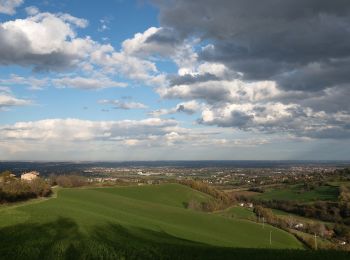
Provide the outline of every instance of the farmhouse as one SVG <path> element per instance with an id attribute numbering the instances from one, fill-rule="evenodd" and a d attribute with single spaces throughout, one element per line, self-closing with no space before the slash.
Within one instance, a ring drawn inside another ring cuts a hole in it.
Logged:
<path id="1" fill-rule="evenodd" d="M 297 223 L 294 227 L 295 229 L 299 229 L 304 227 L 304 224 L 302 223 Z"/>
<path id="2" fill-rule="evenodd" d="M 31 181 L 35 179 L 39 176 L 39 172 L 33 171 L 32 172 L 24 173 L 21 175 L 21 180 L 27 181 Z"/>

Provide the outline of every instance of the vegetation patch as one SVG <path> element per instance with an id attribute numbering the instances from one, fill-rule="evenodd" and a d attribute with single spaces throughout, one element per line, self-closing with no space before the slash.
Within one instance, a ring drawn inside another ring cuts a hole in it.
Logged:
<path id="1" fill-rule="evenodd" d="M 338 197 L 339 193 L 339 188 L 335 186 L 328 185 L 324 185 L 315 187 L 308 187 L 302 184 L 297 184 L 299 185 L 294 185 L 288 186 L 281 188 L 268 190 L 263 193 L 256 195 L 255 198 L 265 200 L 280 200 L 293 201 L 308 202 L 321 200 L 322 201 L 336 201 Z"/>
<path id="2" fill-rule="evenodd" d="M 228 209 L 221 211 L 217 212 L 217 214 L 224 216 L 233 218 L 238 219 L 244 219 L 256 221 L 256 216 L 252 209 L 244 207 L 238 206 L 232 206 L 234 207 L 229 207 Z"/>

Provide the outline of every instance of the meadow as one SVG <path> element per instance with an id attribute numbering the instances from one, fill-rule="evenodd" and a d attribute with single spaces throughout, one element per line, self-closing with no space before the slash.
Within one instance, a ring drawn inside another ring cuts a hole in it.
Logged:
<path id="1" fill-rule="evenodd" d="M 253 211 L 254 210 L 249 208 L 238 206 L 232 206 L 234 207 L 230 207 L 222 211 L 217 212 L 216 214 L 220 214 L 219 215 L 233 218 L 238 219 L 245 219 L 254 221 L 258 219 Z"/>
<path id="2" fill-rule="evenodd" d="M 272 189 L 268 190 L 261 194 L 256 195 L 255 198 L 259 199 L 268 200 L 285 200 L 305 202 L 310 202 L 318 200 L 325 201 L 336 201 L 339 194 L 339 190 L 337 186 L 325 185 L 317 187 L 315 189 L 308 191 L 302 191 L 301 186 L 303 185 L 291 185 L 291 186 L 280 188 Z"/>
<path id="3" fill-rule="evenodd" d="M 0 258 L 5 259 L 188 259 L 282 259 L 291 254 L 294 259 L 334 259 L 334 255 L 341 259 L 346 259 L 349 255 L 343 252 L 317 251 L 305 250 L 304 246 L 293 235 L 268 225 L 263 228 L 258 224 L 250 221 L 226 217 L 216 214 L 194 211 L 184 207 L 189 200 L 205 201 L 213 199 L 207 195 L 178 184 L 165 184 L 133 187 L 63 189 L 59 190 L 57 196 L 50 199 L 0 208 Z M 270 245 L 270 230 L 273 238 Z"/>

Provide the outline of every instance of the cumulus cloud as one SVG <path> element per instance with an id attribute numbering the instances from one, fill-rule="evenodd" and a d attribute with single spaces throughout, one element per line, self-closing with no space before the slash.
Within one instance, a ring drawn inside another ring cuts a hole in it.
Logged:
<path id="1" fill-rule="evenodd" d="M 0 88 L 0 111 L 8 109 L 10 107 L 20 106 L 24 106 L 32 104 L 32 101 L 30 100 L 18 98 L 12 95 L 9 89 L 4 88 Z"/>
<path id="2" fill-rule="evenodd" d="M 104 73 L 110 74 L 114 74 L 118 73 L 128 78 L 141 83 L 154 86 L 161 85 L 165 82 L 165 75 L 159 72 L 155 63 L 151 61 L 134 56 L 127 53 L 122 50 L 118 52 L 110 45 L 103 45 L 93 51 L 90 58 L 91 62 L 101 67 Z"/>
<path id="3" fill-rule="evenodd" d="M 1 127 L 0 131 L 3 139 L 19 139 L 23 140 L 27 139 L 34 140 L 68 140 L 72 141 L 95 140 L 99 139 L 106 140 L 116 140 L 134 137 L 141 138 L 150 135 L 159 135 L 166 134 L 168 128 L 173 128 L 177 126 L 176 121 L 170 120 L 163 120 L 155 118 L 148 119 L 137 121 L 130 120 L 118 121 L 93 121 L 74 119 L 51 119 L 29 122 L 18 122 L 13 125 L 9 125 Z"/>
<path id="4" fill-rule="evenodd" d="M 149 55 L 147 51 L 139 51 L 141 45 L 147 45 L 146 43 L 139 40 L 139 33 L 130 39 L 126 39 L 119 51 L 109 44 L 102 44 L 93 40 L 89 37 L 78 37 L 78 29 L 84 28 L 88 25 L 88 21 L 84 19 L 78 18 L 66 13 L 42 13 L 34 7 L 28 7 L 27 10 L 29 17 L 0 23 L 0 65 L 17 65 L 31 68 L 36 71 L 49 71 L 60 72 L 69 70 L 77 74 L 77 77 L 82 74 L 94 71 L 107 76 L 112 75 L 133 80 L 140 83 L 153 86 L 163 85 L 166 80 L 165 75 L 159 71 L 155 63 Z M 80 78 L 80 85 L 89 85 L 88 83 L 84 84 Z M 148 29 L 143 35 L 149 35 Z M 152 50 L 154 51 L 161 46 L 159 46 Z M 150 48 L 146 46 L 145 49 Z"/>
<path id="5" fill-rule="evenodd" d="M 225 102 L 229 101 L 234 102 L 249 101 L 253 102 L 265 99 L 275 98 L 277 96 L 281 94 L 274 82 L 269 81 L 255 82 L 248 83 L 240 80 L 234 80 L 230 81 L 224 80 L 211 80 L 203 82 L 199 82 L 195 84 L 182 84 L 164 88 L 159 88 L 158 93 L 164 98 L 170 98 L 193 99 L 193 98 L 205 100 L 209 103 Z"/>
<path id="6" fill-rule="evenodd" d="M 202 60 L 222 62 L 234 70 L 241 72 L 246 79 L 261 80 L 277 79 L 283 88 L 306 89 L 325 88 L 324 84 L 319 84 L 308 86 L 306 82 L 312 72 L 306 73 L 303 68 L 317 64 L 324 73 L 328 74 L 326 78 L 333 77 L 349 82 L 346 75 L 332 68 L 338 59 L 350 58 L 350 35 L 348 29 L 350 22 L 350 6 L 345 0 L 338 0 L 330 2 L 326 0 L 309 0 L 296 3 L 292 0 L 278 2 L 271 0 L 257 3 L 253 0 L 240 0 L 198 1 L 173 0 L 169 1 L 154 1 L 160 8 L 161 25 L 175 29 L 179 35 L 186 37 L 199 34 L 202 40 L 212 41 L 199 55 Z M 282 76 L 293 71 L 293 76 L 288 79 Z M 293 81 L 294 76 L 304 80 Z M 348 65 L 344 64 L 348 70 Z M 334 84 L 333 80 L 330 85 Z"/>
<path id="7" fill-rule="evenodd" d="M 180 113 L 185 113 L 191 115 L 199 111 L 203 106 L 203 105 L 199 103 L 195 100 L 191 100 L 193 101 L 184 102 L 177 104 L 176 107 L 168 109 L 161 109 L 152 111 L 148 114 L 159 117 L 158 116 L 171 114 Z"/>
<path id="8" fill-rule="evenodd" d="M 5 86 L 0 86 L 0 92 L 5 93 L 11 93 L 12 92 L 10 88 Z"/>
<path id="9" fill-rule="evenodd" d="M 27 13 L 27 14 L 32 16 L 38 14 L 40 12 L 38 8 L 34 6 L 28 6 L 30 7 L 26 7 L 25 10 Z"/>
<path id="10" fill-rule="evenodd" d="M 113 87 L 124 87 L 128 84 L 120 82 L 117 82 L 105 77 L 101 78 L 102 77 L 96 78 L 87 78 L 78 76 L 76 77 L 67 77 L 57 78 L 52 80 L 53 85 L 59 88 L 75 88 L 87 90 L 96 89 L 101 89 Z"/>
<path id="11" fill-rule="evenodd" d="M 129 102 L 117 100 L 109 100 L 105 99 L 103 100 L 99 100 L 98 103 L 101 104 L 108 105 L 112 105 L 114 109 L 121 109 L 125 110 L 136 109 L 146 109 L 147 107 L 145 104 L 137 102 Z"/>
<path id="12" fill-rule="evenodd" d="M 249 104 L 242 105 L 228 104 L 218 107 L 207 107 L 202 113 L 201 119 L 199 119 L 200 123 L 211 125 L 217 125 L 223 127 L 234 127 L 245 130 L 260 131 L 266 133 L 275 133 L 292 134 L 295 136 L 315 138 L 350 138 L 350 115 L 343 112 L 338 112 L 330 114 L 323 112 L 316 112 L 309 108 L 304 108 L 296 104 L 290 104 L 286 105 L 278 102 L 277 103 Z"/>
<path id="13" fill-rule="evenodd" d="M 169 29 L 163 28 L 151 27 L 142 33 L 135 34 L 133 38 L 125 40 L 122 44 L 122 47 L 125 53 L 143 57 L 147 55 L 159 55 L 165 57 L 171 56 L 175 53 L 176 49 L 181 43 L 176 36 L 174 32 Z"/>
<path id="14" fill-rule="evenodd" d="M 230 69 L 223 64 L 204 62 L 191 73 L 174 76 L 170 79 L 170 86 L 156 89 L 162 98 L 191 100 L 195 102 L 200 99 L 204 102 L 196 110 L 202 110 L 201 116 L 196 122 L 206 125 L 234 128 L 246 131 L 269 133 L 280 133 L 299 137 L 318 138 L 350 138 L 349 125 L 350 114 L 346 104 L 346 92 L 344 87 L 330 88 L 313 93 L 297 90 L 288 90 L 280 89 L 275 81 L 247 81 L 234 74 L 230 74 Z M 179 112 L 181 102 L 176 108 L 153 111 L 152 115 L 157 116 Z"/>
<path id="15" fill-rule="evenodd" d="M 79 37 L 79 29 L 87 27 L 88 21 L 62 13 L 42 13 L 34 7 L 27 8 L 28 18 L 0 23 L 0 64 L 26 66 L 37 70 L 58 72 L 73 68 L 70 74 L 56 75 L 49 79 L 14 75 L 0 80 L 2 86 L 24 85 L 34 89 L 41 89 L 48 85 L 61 88 L 98 89 L 110 87 L 123 87 L 127 84 L 113 80 L 127 79 L 154 87 L 161 98 L 179 100 L 175 107 L 149 112 L 153 116 L 180 113 L 195 114 L 198 110 L 201 115 L 197 122 L 204 125 L 216 126 L 256 132 L 271 133 L 281 132 L 290 135 L 317 138 L 343 138 L 348 137 L 350 109 L 348 100 L 350 80 L 349 75 L 350 46 L 349 27 L 350 7 L 345 0 L 310 0 L 299 2 L 288 0 L 280 3 L 270 0 L 261 3 L 251 0 L 188 1 L 182 0 L 154 1 L 160 8 L 160 27 L 152 27 L 125 40 L 118 50 L 110 44 L 102 44 L 87 37 Z M 101 103 L 120 109 L 146 109 L 143 103 L 104 99 Z M 177 67 L 177 74 L 168 74 L 158 69 L 158 61 L 173 61 Z M 129 143 L 140 144 L 147 141 L 131 137 Z M 179 131 L 173 131 L 169 138 L 175 140 Z"/>
<path id="16" fill-rule="evenodd" d="M 170 60 L 176 63 L 179 68 L 179 71 L 186 72 L 192 71 L 197 61 L 197 53 L 194 51 L 193 46 L 196 40 L 185 40 L 180 38 L 174 30 L 170 28 L 155 27 L 151 27 L 142 33 L 135 34 L 133 38 L 125 40 L 122 44 L 122 52 L 129 56 L 137 57 L 150 60 Z"/>
<path id="17" fill-rule="evenodd" d="M 38 78 L 31 76 L 27 77 L 23 77 L 16 74 L 11 74 L 8 78 L 4 78 L 0 79 L 0 84 L 7 85 L 14 85 L 25 86 L 32 90 L 40 90 L 44 88 L 49 85 L 49 81 L 51 81 L 47 78 Z"/>
<path id="18" fill-rule="evenodd" d="M 16 8 L 20 6 L 25 1 L 21 0 L 0 0 L 0 13 L 11 15 L 15 14 L 16 12 Z"/>
<path id="19" fill-rule="evenodd" d="M 144 147 L 148 149 L 153 149 L 177 146 L 186 148 L 191 147 L 213 147 L 213 145 L 219 147 L 234 147 L 264 145 L 270 141 L 263 139 L 240 139 L 223 137 L 212 131 L 207 131 L 183 128 L 179 126 L 177 121 L 169 119 L 151 118 L 140 120 L 100 121 L 94 121 L 75 119 L 49 119 L 37 121 L 19 122 L 9 125 L 4 125 L 0 126 L 0 151 L 9 150 L 13 153 L 43 150 L 50 148 L 58 151 L 66 151 L 73 147 L 94 147 L 101 152 L 107 151 L 113 147 Z"/>
<path id="20" fill-rule="evenodd" d="M 280 132 L 288 135 L 318 138 L 342 138 L 349 137 L 349 123 L 350 109 L 346 100 L 350 83 L 349 73 L 350 44 L 350 5 L 344 0 L 328 1 L 309 0 L 296 3 L 291 0 L 280 2 L 270 0 L 258 3 L 252 0 L 187 1 L 183 0 L 153 1 L 160 9 L 160 25 L 173 33 L 174 43 L 182 42 L 192 38 L 197 39 L 192 50 L 196 50 L 195 60 L 191 59 L 192 68 L 179 68 L 177 75 L 168 75 L 169 86 L 158 87 L 157 91 L 162 98 L 193 100 L 200 100 L 206 103 L 198 122 L 202 124 L 236 128 L 246 131 L 270 133 Z M 167 113 L 167 110 L 160 110 L 159 113 Z"/>
<path id="21" fill-rule="evenodd" d="M 87 26 L 87 20 L 77 18 L 67 14 L 38 13 L 25 19 L 18 19 L 6 22 L 0 24 L 0 64 L 5 65 L 10 65 L 14 64 L 24 66 L 32 66 L 36 70 L 60 70 L 68 68 L 78 64 L 84 57 L 87 51 L 93 47 L 93 42 L 88 38 L 77 38 L 73 27 L 78 27 L 83 28 Z"/>

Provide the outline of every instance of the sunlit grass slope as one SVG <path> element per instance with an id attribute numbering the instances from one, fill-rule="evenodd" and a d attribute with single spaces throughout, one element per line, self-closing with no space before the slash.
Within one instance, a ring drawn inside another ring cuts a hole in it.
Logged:
<path id="1" fill-rule="evenodd" d="M 191 258 L 208 258 L 216 256 L 228 257 L 238 251 L 233 251 L 228 247 L 245 248 L 302 249 L 301 243 L 288 233 L 269 226 L 262 226 L 248 221 L 229 218 L 214 214 L 193 211 L 184 208 L 184 203 L 192 199 L 203 201 L 211 198 L 207 195 L 177 184 L 168 184 L 153 186 L 109 188 L 81 189 L 66 189 L 60 190 L 57 197 L 38 203 L 0 209 L 0 256 L 34 259 L 45 258 L 51 259 L 72 257 L 77 258 L 137 258 L 141 256 L 145 258 L 174 258 L 187 256 Z M 270 231 L 272 231 L 272 246 L 269 242 Z M 252 254 L 257 250 L 240 252 Z"/>

